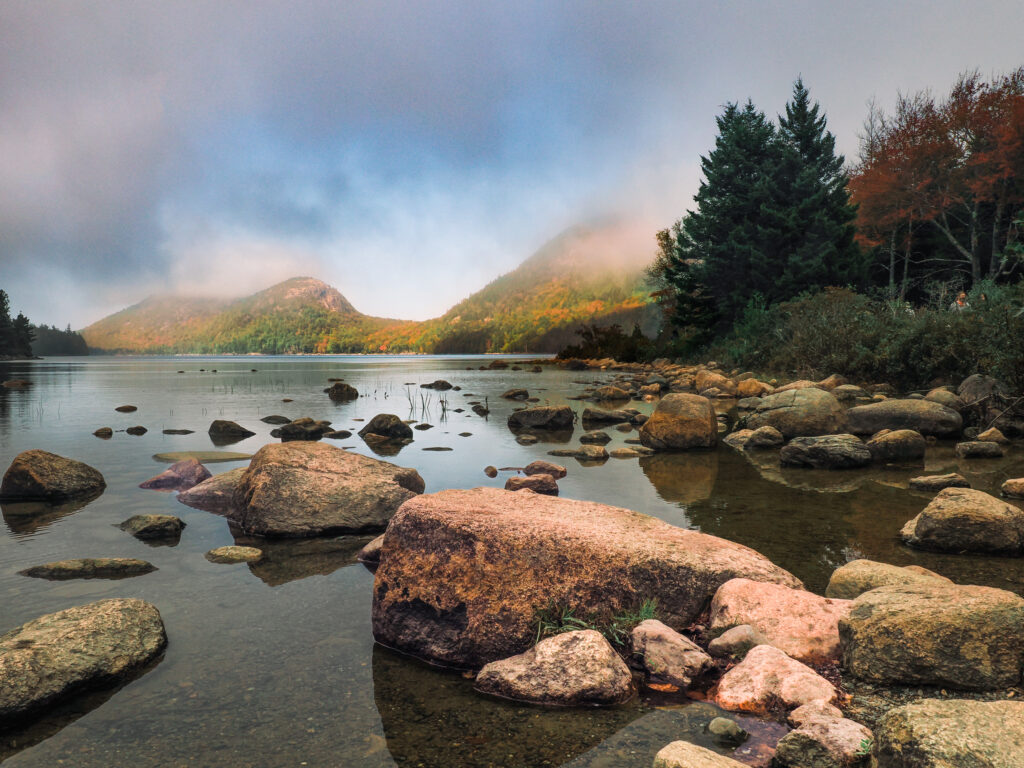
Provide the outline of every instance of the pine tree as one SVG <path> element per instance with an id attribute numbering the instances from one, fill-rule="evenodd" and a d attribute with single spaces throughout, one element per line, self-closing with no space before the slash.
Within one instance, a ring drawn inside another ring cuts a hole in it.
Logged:
<path id="1" fill-rule="evenodd" d="M 35 337 L 30 321 L 23 313 L 19 313 L 12 323 L 15 350 L 14 354 L 21 356 L 30 357 L 32 354 L 32 343 Z"/>
<path id="2" fill-rule="evenodd" d="M 9 298 L 5 291 L 0 288 L 0 355 L 14 355 L 18 354 L 16 350 L 16 339 L 13 324 L 10 315 Z"/>
<path id="3" fill-rule="evenodd" d="M 802 291 L 862 282 L 866 265 L 854 240 L 856 210 L 850 203 L 847 175 L 844 170 L 845 158 L 835 153 L 835 138 L 826 128 L 826 118 L 817 102 L 811 103 L 809 93 L 799 78 L 794 85 L 792 100 L 785 107 L 786 116 L 779 116 L 779 135 L 796 157 L 795 173 L 781 184 L 787 191 L 785 204 L 786 216 L 791 233 L 787 263 L 779 281 L 779 292 L 792 296 Z"/>

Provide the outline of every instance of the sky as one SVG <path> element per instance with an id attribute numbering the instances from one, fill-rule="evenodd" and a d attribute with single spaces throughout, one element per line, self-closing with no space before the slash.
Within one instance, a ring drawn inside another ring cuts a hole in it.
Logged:
<path id="1" fill-rule="evenodd" d="M 946 92 L 962 70 L 1000 74 L 1024 65 L 1024 5 L 1019 0 L 730 1 L 585 1 L 245 0 L 1 0 L 0 5 L 0 286 L 32 321 L 79 328 L 155 293 L 225 296 L 248 294 L 295 275 L 311 275 L 332 284 L 365 314 L 413 319 L 434 317 L 517 264 L 569 226 L 612 217 L 630 222 L 638 237 L 622 246 L 653 257 L 655 232 L 685 214 L 700 181 L 699 158 L 714 145 L 715 117 L 727 102 L 751 100 L 771 116 L 781 112 L 798 75 L 823 107 L 841 151 L 853 159 L 869 101 L 891 108 L 899 93 Z"/>

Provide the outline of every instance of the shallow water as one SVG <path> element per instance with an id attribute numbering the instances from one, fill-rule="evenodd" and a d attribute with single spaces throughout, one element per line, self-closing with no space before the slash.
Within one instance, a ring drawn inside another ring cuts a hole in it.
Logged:
<path id="1" fill-rule="evenodd" d="M 138 484 L 165 468 L 152 455 L 177 450 L 254 451 L 271 439 L 263 415 L 310 416 L 356 432 L 363 420 L 385 411 L 435 424 L 389 460 L 419 470 L 430 492 L 452 487 L 503 486 L 508 472 L 489 480 L 483 466 L 523 466 L 555 445 L 520 446 L 504 424 L 515 404 L 498 396 L 512 386 L 525 386 L 544 403 L 559 404 L 609 373 L 583 372 L 478 371 L 490 358 L 371 357 L 71 358 L 0 364 L 0 380 L 25 377 L 34 383 L 28 390 L 0 390 L 0 470 L 21 450 L 40 448 L 87 462 L 102 471 L 109 487 L 91 504 L 42 509 L 4 504 L 0 540 L 0 633 L 44 613 L 106 597 L 140 597 L 157 605 L 164 618 L 170 641 L 164 658 L 120 689 L 84 697 L 25 731 L 0 736 L 0 760 L 12 766 L 286 766 L 636 766 L 649 766 L 654 752 L 670 740 L 685 738 L 713 747 L 702 727 L 719 712 L 708 704 L 664 697 L 642 699 L 611 710 L 546 710 L 483 698 L 462 675 L 437 670 L 373 646 L 369 620 L 372 577 L 354 558 L 367 537 L 263 543 L 267 558 L 257 565 L 217 565 L 202 558 L 209 548 L 237 542 L 223 518 L 178 504 L 173 494 L 140 490 Z M 906 482 L 924 468 L 841 472 L 779 471 L 771 453 L 751 461 L 725 446 L 715 452 L 663 455 L 584 466 L 568 458 L 569 476 L 559 483 L 562 495 L 624 506 L 754 547 L 822 593 L 833 568 L 858 557 L 929 567 L 959 582 L 998 586 L 1024 594 L 1024 560 L 917 553 L 898 544 L 897 531 L 930 497 L 906 490 Z M 48 581 L 18 576 L 22 568 L 53 560 L 91 555 L 146 558 L 159 568 L 153 574 L 117 581 Z M 981 490 L 995 491 L 1005 478 L 1024 476 L 1024 456 L 1018 451 L 999 461 L 956 460 L 950 444 L 929 449 L 927 471 L 961 471 Z M 123 520 L 141 512 L 177 514 L 188 524 L 177 546 L 149 546 L 114 527 Z M 227 446 L 214 446 L 206 432 L 216 418 L 235 420 L 258 435 Z M 329 377 L 343 377 L 364 395 L 351 403 L 332 403 L 323 392 Z M 120 430 L 138 423 L 150 430 L 138 438 L 117 431 L 109 441 L 91 436 L 100 425 Z M 742 719 L 758 740 L 777 739 L 779 726 Z M 463 388 L 443 394 L 418 388 L 439 377 Z M 485 398 L 492 412 L 487 419 L 473 415 L 466 403 Z M 357 436 L 332 443 L 374 455 Z M 609 428 L 611 450 L 635 436 Z M 192 435 L 162 435 L 165 428 L 193 428 Z M 122 403 L 139 406 L 136 413 L 116 413 Z M 215 473 L 242 465 L 210 464 Z"/>

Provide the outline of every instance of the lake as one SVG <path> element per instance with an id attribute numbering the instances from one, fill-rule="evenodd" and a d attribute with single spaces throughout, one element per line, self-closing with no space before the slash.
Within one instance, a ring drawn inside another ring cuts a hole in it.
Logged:
<path id="1" fill-rule="evenodd" d="M 388 461 L 419 470 L 428 493 L 452 487 L 503 486 L 509 471 L 488 479 L 484 466 L 516 467 L 545 456 L 556 444 L 519 445 L 505 420 L 521 404 L 499 398 L 510 387 L 527 387 L 544 404 L 585 405 L 568 399 L 612 372 L 479 370 L 491 357 L 329 356 L 317 357 L 57 358 L 0 364 L 0 379 L 28 378 L 31 388 L 0 390 L 0 472 L 20 452 L 34 447 L 86 462 L 103 472 L 108 489 L 92 503 L 32 510 L 5 504 L 0 537 L 0 633 L 37 616 L 106 597 L 140 597 L 158 606 L 170 640 L 164 657 L 124 686 L 80 698 L 25 730 L 0 735 L 0 760 L 11 766 L 419 766 L 443 768 L 498 766 L 648 767 L 657 749 L 680 737 L 723 752 L 702 729 L 719 711 L 708 703 L 651 693 L 613 710 L 556 710 L 510 704 L 473 693 L 471 680 L 374 646 L 370 626 L 372 574 L 354 558 L 371 536 L 261 542 L 266 558 L 254 565 L 213 565 L 202 556 L 210 548 L 255 540 L 233 534 L 224 518 L 183 506 L 170 493 L 142 490 L 137 485 L 166 468 L 154 454 L 188 450 L 254 451 L 272 439 L 265 415 L 312 416 L 356 433 L 362 422 L 381 412 L 434 424 Z M 658 455 L 585 466 L 564 458 L 570 474 L 559 482 L 561 495 L 622 506 L 748 545 L 803 579 L 809 589 L 822 593 L 834 568 L 856 558 L 922 565 L 960 582 L 1000 587 L 1024 594 L 1024 560 L 931 554 L 906 549 L 897 540 L 898 531 L 930 498 L 907 489 L 908 478 L 928 472 L 960 471 L 977 488 L 995 494 L 1005 478 L 1024 476 L 1024 455 L 1017 449 L 1000 461 L 957 460 L 951 443 L 930 445 L 925 467 L 845 471 L 779 470 L 774 452 L 750 459 L 723 445 L 713 452 Z M 99 556 L 138 557 L 154 563 L 158 571 L 125 580 L 49 581 L 19 576 L 19 569 L 53 560 Z M 174 513 L 188 524 L 177 546 L 151 546 L 117 529 L 116 524 L 137 513 Z M 258 434 L 229 446 L 214 446 L 206 430 L 214 419 L 234 420 Z M 736 717 L 754 736 L 746 751 L 779 736 L 781 725 Z M 343 378 L 363 395 L 348 403 L 333 403 L 323 392 L 330 378 Z M 444 394 L 419 387 L 440 377 L 462 388 Z M 374 456 L 355 434 L 347 440 L 326 442 Z M 637 436 L 610 428 L 610 450 Z M 490 416 L 475 416 L 467 402 L 486 401 Z M 91 435 L 102 425 L 116 430 L 109 441 Z M 215 473 L 241 466 L 238 462 L 207 465 Z M 148 427 L 141 437 L 119 431 L 135 425 Z M 190 435 L 162 435 L 168 428 L 196 430 Z M 124 403 L 139 407 L 133 414 L 114 411 Z M 632 403 L 648 413 L 654 404 Z"/>

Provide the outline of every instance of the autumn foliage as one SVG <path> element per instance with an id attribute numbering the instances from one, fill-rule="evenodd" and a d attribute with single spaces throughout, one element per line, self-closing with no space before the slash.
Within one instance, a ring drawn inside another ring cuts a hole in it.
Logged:
<path id="1" fill-rule="evenodd" d="M 873 107 L 865 126 L 859 161 L 850 178 L 851 196 L 858 206 L 857 235 L 862 246 L 879 248 L 891 295 L 905 296 L 911 286 L 930 280 L 959 281 L 966 283 L 1019 277 L 1021 269 L 1021 230 L 1024 225 L 1024 66 L 1009 75 L 986 82 L 978 73 L 963 74 L 945 98 L 937 101 L 928 91 L 900 98 L 890 116 Z"/>

